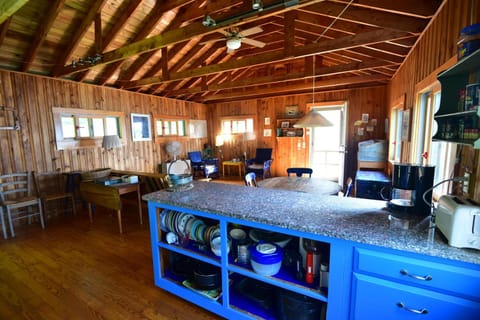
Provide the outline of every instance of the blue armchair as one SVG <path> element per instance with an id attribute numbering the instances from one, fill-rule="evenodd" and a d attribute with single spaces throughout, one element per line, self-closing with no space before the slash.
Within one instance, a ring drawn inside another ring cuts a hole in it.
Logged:
<path id="1" fill-rule="evenodd" d="M 257 148 L 255 158 L 246 160 L 245 173 L 254 172 L 258 176 L 262 176 L 263 180 L 268 177 L 271 177 L 270 167 L 273 159 L 271 159 L 272 153 L 272 148 Z"/>
<path id="2" fill-rule="evenodd" d="M 191 162 L 192 167 L 193 171 L 193 176 L 195 177 L 199 174 L 204 177 L 207 178 L 214 175 L 219 176 L 218 159 L 213 158 L 211 159 L 203 159 L 201 151 L 194 151 L 192 152 L 188 152 L 188 156 Z"/>

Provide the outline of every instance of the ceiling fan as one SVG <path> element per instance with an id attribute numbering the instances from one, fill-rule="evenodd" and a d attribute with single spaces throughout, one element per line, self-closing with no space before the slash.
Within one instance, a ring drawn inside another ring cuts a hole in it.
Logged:
<path id="1" fill-rule="evenodd" d="M 203 42 L 200 44 L 205 44 L 219 41 L 226 40 L 227 54 L 241 47 L 241 43 L 245 43 L 256 47 L 263 48 L 266 44 L 263 42 L 249 38 L 247 38 L 248 36 L 262 32 L 264 30 L 260 27 L 254 27 L 241 31 L 238 28 L 234 28 L 222 30 L 217 30 L 225 36 L 224 38 L 215 39 Z"/>

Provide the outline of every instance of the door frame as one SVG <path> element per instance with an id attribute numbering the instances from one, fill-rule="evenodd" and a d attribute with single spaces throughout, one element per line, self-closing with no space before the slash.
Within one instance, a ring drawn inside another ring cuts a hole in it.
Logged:
<path id="1" fill-rule="evenodd" d="M 341 165 L 342 169 L 339 172 L 339 184 L 343 186 L 344 185 L 347 148 L 346 141 L 347 143 L 347 128 L 348 100 L 335 100 L 333 101 L 326 101 L 311 103 L 306 104 L 306 111 L 307 113 L 313 110 L 330 110 L 339 108 L 343 109 L 342 111 L 340 129 L 340 148 L 339 153 L 343 153 L 342 161 Z M 309 163 L 312 163 L 313 149 L 313 137 L 310 131 L 309 134 L 309 141 L 307 149 L 308 155 Z"/>

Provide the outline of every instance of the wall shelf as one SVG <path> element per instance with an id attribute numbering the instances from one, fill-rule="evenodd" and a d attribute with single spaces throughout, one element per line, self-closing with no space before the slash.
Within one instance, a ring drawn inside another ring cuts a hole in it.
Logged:
<path id="1" fill-rule="evenodd" d="M 480 148 L 480 137 L 479 122 L 480 112 L 478 107 L 478 103 L 470 110 L 466 108 L 460 93 L 465 90 L 467 85 L 480 82 L 480 49 L 469 55 L 450 68 L 438 75 L 438 79 L 442 86 L 440 107 L 434 117 L 438 129 L 432 140 L 444 141 L 468 145 L 470 145 L 477 149 Z"/>

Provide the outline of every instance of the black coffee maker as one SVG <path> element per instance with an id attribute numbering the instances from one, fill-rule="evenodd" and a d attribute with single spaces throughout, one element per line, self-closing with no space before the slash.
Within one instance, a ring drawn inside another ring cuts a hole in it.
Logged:
<path id="1" fill-rule="evenodd" d="M 388 207 L 394 217 L 403 219 L 416 218 L 423 218 L 430 215 L 431 207 L 432 193 L 428 192 L 425 196 L 425 202 L 423 198 L 424 193 L 433 186 L 434 174 L 434 166 L 427 166 L 405 163 L 397 163 L 393 165 L 392 180 L 392 190 L 391 199 L 388 203 Z"/>

